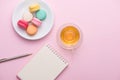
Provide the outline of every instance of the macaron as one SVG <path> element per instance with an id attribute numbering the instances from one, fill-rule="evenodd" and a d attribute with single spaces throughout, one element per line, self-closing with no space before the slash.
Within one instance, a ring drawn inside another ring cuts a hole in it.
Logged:
<path id="1" fill-rule="evenodd" d="M 33 4 L 29 6 L 29 11 L 33 13 L 34 12 L 38 11 L 40 9 L 40 5 L 36 3 L 37 4 Z"/>
<path id="2" fill-rule="evenodd" d="M 28 22 L 24 20 L 23 21 L 22 19 L 18 21 L 17 24 L 20 28 L 25 29 L 27 29 L 28 25 Z"/>
<path id="3" fill-rule="evenodd" d="M 38 29 L 35 25 L 31 24 L 28 25 L 30 26 L 28 26 L 26 31 L 28 35 L 32 36 L 36 34 L 38 30 Z"/>
<path id="4" fill-rule="evenodd" d="M 34 17 L 31 22 L 36 26 L 39 27 L 41 24 L 43 22 L 38 19 Z"/>
<path id="5" fill-rule="evenodd" d="M 32 13 L 28 12 L 24 12 L 23 17 L 22 15 L 23 20 L 30 22 L 31 21 L 33 17 Z"/>
<path id="6" fill-rule="evenodd" d="M 46 15 L 47 17 L 46 11 L 45 11 L 42 9 L 36 12 L 36 17 L 40 20 L 42 21 L 46 19 Z"/>

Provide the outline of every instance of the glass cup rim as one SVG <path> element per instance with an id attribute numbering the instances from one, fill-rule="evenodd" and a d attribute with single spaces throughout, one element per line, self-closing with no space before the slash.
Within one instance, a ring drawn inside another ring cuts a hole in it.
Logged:
<path id="1" fill-rule="evenodd" d="M 79 26 L 73 23 L 67 23 L 62 25 L 61 25 L 58 30 L 57 35 L 57 40 L 58 46 L 59 44 L 62 48 L 70 50 L 74 49 L 80 46 L 82 34 L 81 36 L 81 30 Z M 72 26 L 76 28 L 79 32 L 80 36 L 80 38 L 75 45 L 69 46 L 65 45 L 62 41 L 60 37 L 61 31 L 66 27 L 68 26 Z"/>

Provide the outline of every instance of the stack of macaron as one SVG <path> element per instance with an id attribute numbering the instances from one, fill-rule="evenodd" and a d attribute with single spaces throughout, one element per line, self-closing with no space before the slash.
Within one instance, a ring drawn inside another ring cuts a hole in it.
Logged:
<path id="1" fill-rule="evenodd" d="M 38 27 L 40 27 L 42 23 L 42 21 L 46 19 L 46 12 L 42 9 L 40 9 L 40 5 L 38 4 L 33 4 L 29 6 L 29 11 L 24 12 L 23 17 L 22 15 L 22 19 L 20 19 L 17 23 L 18 26 L 22 29 L 26 31 L 28 35 L 32 36 L 36 34 L 38 30 Z"/>

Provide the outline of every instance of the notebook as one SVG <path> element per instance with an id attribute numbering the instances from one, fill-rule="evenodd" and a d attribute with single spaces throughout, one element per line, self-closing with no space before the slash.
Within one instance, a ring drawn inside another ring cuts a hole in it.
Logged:
<path id="1" fill-rule="evenodd" d="M 26 64 L 23 68 L 17 75 L 17 77 L 21 80 L 55 80 L 57 77 L 68 65 L 67 61 L 64 59 L 63 58 L 63 57 L 57 54 L 60 54 L 49 45 L 46 45 L 42 47 L 38 53 L 30 60 L 31 61 L 27 63 L 29 64 Z"/>

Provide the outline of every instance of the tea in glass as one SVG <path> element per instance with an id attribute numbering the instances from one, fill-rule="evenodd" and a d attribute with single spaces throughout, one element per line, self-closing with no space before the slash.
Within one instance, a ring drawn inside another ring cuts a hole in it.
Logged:
<path id="1" fill-rule="evenodd" d="M 72 49 L 77 47 L 78 46 L 81 39 L 81 34 L 80 30 L 78 26 L 73 24 L 68 24 L 64 25 L 60 28 L 57 36 L 58 38 L 58 42 L 63 48 L 68 49 Z"/>

